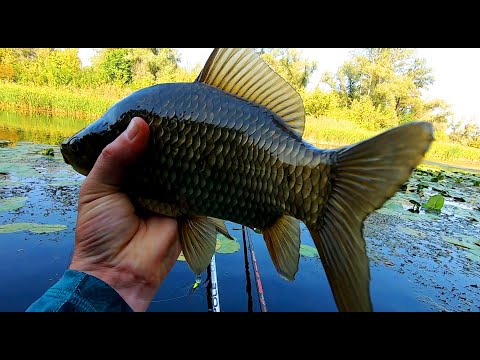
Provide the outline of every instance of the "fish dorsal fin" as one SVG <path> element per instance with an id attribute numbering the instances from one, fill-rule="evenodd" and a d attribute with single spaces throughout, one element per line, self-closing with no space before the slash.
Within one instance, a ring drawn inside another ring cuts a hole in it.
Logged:
<path id="1" fill-rule="evenodd" d="M 302 98 L 294 88 L 268 65 L 252 48 L 216 48 L 211 54 L 196 81 L 211 85 L 249 101 L 265 106 L 282 118 L 288 127 L 302 137 L 305 125 L 305 113 Z"/>

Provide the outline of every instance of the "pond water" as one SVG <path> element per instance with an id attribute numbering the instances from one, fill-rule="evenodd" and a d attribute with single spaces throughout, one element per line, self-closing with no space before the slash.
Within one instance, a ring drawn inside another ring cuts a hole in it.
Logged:
<path id="1" fill-rule="evenodd" d="M 416 172 L 403 189 L 381 208 L 366 219 L 364 231 L 370 260 L 372 301 L 375 311 L 397 312 L 402 311 L 480 311 L 480 186 L 474 186 L 480 179 L 480 175 L 430 169 Z M 59 279 L 68 266 L 73 248 L 78 190 L 84 178 L 63 162 L 58 145 L 61 135 L 32 139 L 27 132 L 14 126 L 11 117 L 6 122 L 4 114 L 0 113 L 0 311 L 23 311 Z M 261 235 L 228 221 L 227 227 L 236 241 L 232 243 L 219 238 L 215 258 L 220 311 L 229 312 L 269 311 L 278 312 L 337 311 L 323 268 L 308 231 L 302 224 L 302 254 L 296 279 L 290 283 L 278 276 Z M 211 308 L 211 285 L 209 272 L 202 274 L 202 285 L 191 293 L 195 277 L 185 262 L 179 259 L 159 290 L 148 311 L 206 312 Z M 415 203 L 425 204 L 431 195 L 443 194 L 444 205 L 439 212 L 427 212 L 423 207 L 417 208 Z M 259 279 L 255 277 L 255 265 L 260 275 Z M 29 123 L 26 116 L 21 122 Z"/>

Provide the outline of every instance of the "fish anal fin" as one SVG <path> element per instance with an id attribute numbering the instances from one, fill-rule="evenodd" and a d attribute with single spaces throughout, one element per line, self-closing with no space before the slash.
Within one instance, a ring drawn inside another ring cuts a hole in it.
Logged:
<path id="1" fill-rule="evenodd" d="M 300 229 L 299 220 L 287 215 L 283 215 L 272 225 L 270 227 L 262 229 L 262 233 L 271 258 L 278 273 L 284 278 L 290 281 L 294 280 L 296 274 L 298 270 L 300 251 Z"/>
<path id="2" fill-rule="evenodd" d="M 231 240 L 235 240 L 229 233 L 223 220 L 211 217 L 207 218 L 215 225 L 216 231 Z"/>

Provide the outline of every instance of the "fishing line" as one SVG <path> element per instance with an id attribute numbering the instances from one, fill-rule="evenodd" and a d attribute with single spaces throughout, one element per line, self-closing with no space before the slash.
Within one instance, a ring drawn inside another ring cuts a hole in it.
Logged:
<path id="1" fill-rule="evenodd" d="M 185 290 L 184 294 L 176 297 L 173 297 L 164 299 L 152 300 L 151 302 L 153 303 L 170 301 L 192 296 L 195 295 L 199 296 L 198 294 L 194 294 L 196 289 L 201 286 L 202 286 L 201 281 L 201 275 L 197 275 L 193 284 L 194 285 L 186 285 L 183 287 Z"/>

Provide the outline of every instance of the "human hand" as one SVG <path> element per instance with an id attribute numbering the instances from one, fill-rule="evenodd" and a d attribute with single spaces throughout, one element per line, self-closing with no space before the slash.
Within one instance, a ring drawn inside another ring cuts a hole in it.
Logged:
<path id="1" fill-rule="evenodd" d="M 128 170 L 128 166 L 133 164 L 144 151 L 148 142 L 149 130 L 148 124 L 142 119 L 137 117 L 132 120 L 127 130 L 104 149 L 80 188 L 74 254 L 69 268 L 87 273 L 101 279 L 115 289 L 134 311 L 146 311 L 160 285 L 172 268 L 181 251 L 176 220 L 165 216 L 152 216 L 144 219 L 137 216 L 133 205 L 126 194 L 120 191 L 121 183 Z"/>

